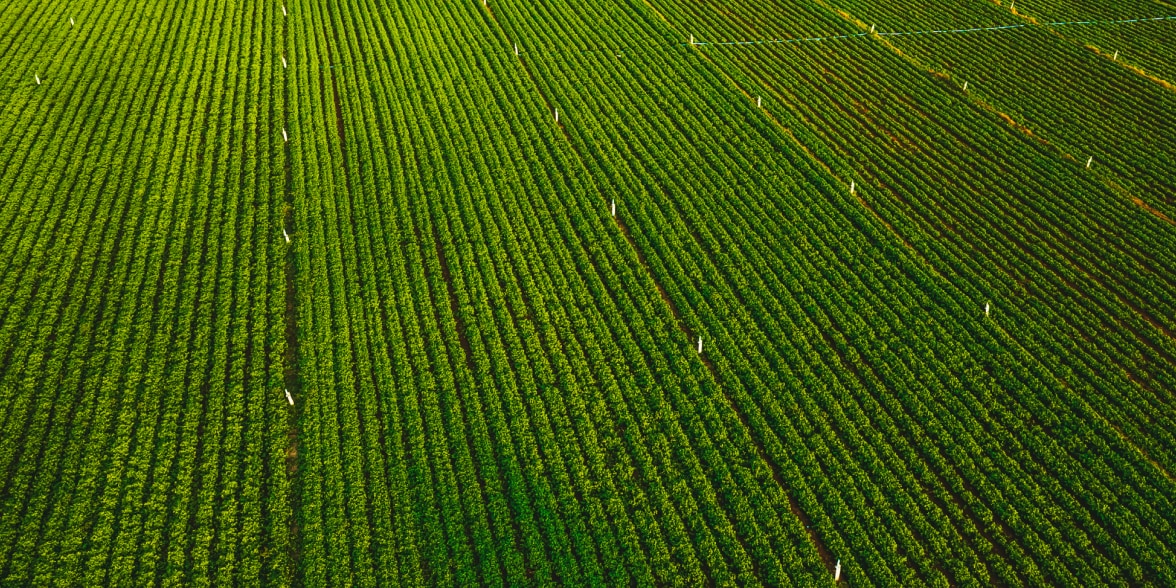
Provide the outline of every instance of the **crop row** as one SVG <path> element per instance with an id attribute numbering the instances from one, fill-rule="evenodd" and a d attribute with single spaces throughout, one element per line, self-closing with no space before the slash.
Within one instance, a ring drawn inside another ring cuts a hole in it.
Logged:
<path id="1" fill-rule="evenodd" d="M 585 195 L 592 187 L 512 58 L 460 49 L 486 33 L 474 6 L 437 14 L 438 8 L 401 7 L 401 12 L 360 11 L 344 6 L 305 26 L 347 69 L 298 86 L 318 89 L 316 113 L 302 120 L 326 125 L 333 189 L 298 189 L 317 198 L 297 203 L 299 235 L 307 240 L 309 275 L 341 266 L 340 276 L 311 277 L 305 289 L 337 288 L 335 296 L 318 296 L 299 316 L 329 317 L 328 304 L 353 306 L 352 300 L 376 301 L 346 313 L 355 329 L 338 345 L 324 346 L 326 328 L 306 322 L 308 345 L 337 352 L 305 357 L 316 373 L 305 382 L 331 396 L 306 395 L 316 419 L 360 419 L 339 396 L 369 385 L 391 415 L 405 414 L 406 433 L 385 436 L 385 453 L 408 453 L 407 483 L 382 498 L 373 466 L 364 478 L 341 476 L 338 455 L 359 442 L 344 426 L 338 445 L 317 456 L 302 455 L 323 473 L 301 470 L 305 505 L 310 492 L 318 492 L 328 518 L 334 497 L 359 495 L 362 504 L 333 522 L 303 521 L 303 571 L 309 583 L 370 582 L 392 567 L 365 559 L 390 537 L 334 526 L 368 508 L 374 524 L 380 499 L 410 504 L 417 559 L 401 559 L 402 582 L 620 582 L 692 584 L 709 577 L 723 583 L 808 574 L 799 560 L 782 571 L 780 555 L 806 545 L 803 531 L 779 496 L 764 500 L 775 485 L 765 468 L 754 466 L 754 449 L 730 415 L 719 412 L 713 386 L 684 339 L 672 337 L 671 316 L 620 234 L 608 224 L 602 197 Z M 403 376 L 389 382 L 387 370 L 364 370 L 361 360 L 383 362 L 385 354 Z M 382 34 L 392 22 L 407 22 L 407 38 Z M 349 371 L 372 384 L 337 384 Z M 388 62 L 363 51 L 399 57 Z M 432 36 L 444 32 L 445 46 Z"/>
<path id="2" fill-rule="evenodd" d="M 890 40 L 907 55 L 951 76 L 959 84 L 970 80 L 969 97 L 983 99 L 1006 113 L 1033 132 L 1082 162 L 1093 156 L 1092 169 L 1100 176 L 1111 170 L 1115 181 L 1131 191 L 1124 199 L 1136 198 L 1172 216 L 1175 188 L 1165 171 L 1172 168 L 1176 145 L 1164 134 L 1150 132 L 1153 125 L 1168 118 L 1175 102 L 1169 90 L 1122 67 L 1131 57 L 1152 53 L 1152 46 L 1138 47 L 1135 54 L 1126 50 L 1118 63 L 1112 47 L 1101 48 L 1112 53 L 1100 58 L 1078 43 L 1065 43 L 1057 33 L 1040 29 L 1023 29 L 997 34 L 897 37 Z M 966 26 L 957 21 L 984 22 L 1016 19 L 1005 9 L 982 2 L 963 10 L 946 10 L 934 4 L 904 6 L 900 12 L 876 6 L 843 1 L 842 8 L 855 17 L 888 30 L 904 26 L 932 26 L 952 20 L 947 26 Z M 1097 29 L 1113 28 L 1146 39 L 1148 30 L 1176 27 L 1160 23 L 1093 26 Z M 1058 27 L 1060 34 L 1070 34 L 1074 28 Z"/>
<path id="3" fill-rule="evenodd" d="M 270 230 L 281 210 L 270 205 L 267 145 L 258 142 L 268 87 L 238 41 L 248 42 L 267 13 L 238 11 L 228 23 L 212 19 L 218 3 L 192 2 L 173 4 L 138 2 L 118 7 L 101 3 L 72 12 L 50 2 L 47 10 L 5 13 L 27 33 L 5 49 L 15 61 L 37 64 L 43 84 L 22 83 L 17 96 L 28 106 L 6 112 L 2 184 L 7 186 L 2 214 L 20 231 L 7 234 L 3 287 L 10 302 L 0 323 L 4 358 L 4 466 L 7 472 L 0 523 L 0 576 L 13 583 L 46 584 L 251 583 L 281 575 L 288 515 L 284 471 L 271 466 L 281 458 L 286 424 L 281 399 L 282 315 L 281 267 L 268 261 L 281 251 Z M 237 78 L 209 74 L 229 64 Z M 212 38 L 209 52 L 193 48 Z"/>
<path id="4" fill-rule="evenodd" d="M 704 145 L 712 145 L 718 142 L 711 137 L 700 137 L 692 135 L 697 127 L 686 126 L 672 129 L 678 133 L 681 133 L 681 137 L 673 137 L 673 134 L 661 140 L 665 141 L 672 137 L 678 141 L 673 150 L 672 154 L 659 154 L 661 157 L 656 157 L 644 158 L 640 156 L 636 156 L 624 155 L 602 165 L 602 175 L 608 173 L 608 167 L 617 166 L 616 161 L 656 161 L 660 159 L 664 160 L 673 158 L 673 154 L 687 152 L 695 148 L 702 149 Z M 751 223 L 741 232 L 739 238 L 730 238 L 726 240 L 716 238 L 716 243 L 712 250 L 712 257 L 723 259 L 729 258 L 732 254 L 731 250 L 734 244 L 742 241 L 746 242 L 749 234 L 756 230 L 756 226 L 763 227 L 770 226 L 771 216 L 765 216 L 757 219 L 758 223 Z M 960 305 L 958 300 L 942 300 L 942 296 L 933 290 L 929 293 L 937 295 L 934 297 L 941 299 L 935 301 L 941 304 L 946 302 L 956 307 L 947 309 L 956 316 L 949 316 L 945 317 L 944 324 L 949 326 L 961 324 L 965 319 L 964 317 L 969 316 L 976 317 L 980 311 L 968 311 L 967 308 L 982 308 L 984 298 L 965 300 L 965 305 Z M 539 79 L 550 80 L 558 80 L 571 74 L 575 67 L 581 67 L 585 69 L 596 68 L 603 70 L 608 69 L 608 65 L 601 63 L 594 59 L 586 59 L 579 63 L 567 68 L 562 68 L 563 63 L 556 63 L 555 59 L 542 60 L 542 64 L 553 63 L 553 69 L 559 68 L 557 71 L 545 72 L 545 75 L 537 76 Z M 692 228 L 688 228 L 687 230 L 695 233 L 695 242 L 699 242 L 703 243 L 707 240 L 706 233 L 710 231 L 714 231 L 716 227 L 721 227 L 732 223 L 732 217 L 725 214 L 721 217 L 723 221 L 718 221 L 711 219 L 707 219 L 706 216 L 700 216 Z M 618 93 L 627 96 L 631 100 L 636 100 L 635 96 L 654 94 L 661 88 L 670 87 L 674 87 L 676 84 L 659 83 L 652 80 L 647 86 L 641 87 L 618 89 Z M 745 154 L 762 153 L 767 149 L 757 149 L 742 144 L 737 150 L 711 156 L 700 156 L 697 160 L 704 161 L 717 161 L 724 157 L 733 157 L 733 153 Z M 880 312 L 884 312 L 882 308 L 894 307 L 900 304 L 898 300 L 885 299 L 877 300 L 872 309 L 860 311 L 860 316 L 873 316 Z M 681 102 L 685 102 L 682 98 L 680 92 L 678 95 L 659 100 L 656 107 L 647 112 L 653 112 L 674 109 Z M 1157 474 L 1151 466 L 1143 464 L 1138 452 L 1129 447 L 1120 450 L 1125 454 L 1125 459 L 1135 461 L 1136 465 L 1131 467 L 1137 468 L 1142 467 L 1144 471 L 1153 470 L 1153 476 Z M 693 185 L 705 185 L 714 181 L 709 178 L 720 177 L 724 175 L 721 170 L 711 170 L 711 174 L 703 177 L 695 176 L 691 176 L 689 180 L 683 180 L 684 183 L 689 183 Z M 942 367 L 937 368 L 933 368 L 932 373 L 939 372 L 940 377 L 948 376 L 956 370 L 948 367 L 956 364 L 959 360 L 967 357 L 966 355 L 962 358 L 957 355 L 949 362 L 941 364 Z M 664 279 L 667 281 L 673 280 L 675 275 L 690 275 L 694 273 L 689 270 L 677 271 L 671 268 L 663 273 L 658 275 L 659 279 Z M 667 199 L 677 204 L 683 201 L 696 201 L 691 198 L 684 198 L 684 194 L 690 191 L 684 187 L 677 187 L 682 192 L 676 192 Z M 569 119 L 573 116 L 579 117 L 583 116 L 586 117 L 590 116 L 588 113 L 599 111 L 605 112 L 607 107 L 602 105 L 594 107 L 576 112 L 568 110 L 574 114 L 569 114 Z M 594 139 L 600 136 L 624 136 L 625 130 L 621 129 L 608 129 L 608 131 L 601 133 L 592 133 Z M 1161 489 L 1167 485 L 1161 478 L 1145 484 L 1140 488 L 1149 490 L 1157 483 Z M 681 250 L 685 251 L 689 251 L 688 247 L 693 244 L 687 245 L 688 241 L 680 245 L 672 244 L 665 248 L 671 251 Z M 770 327 L 770 313 L 766 313 L 757 318 L 759 322 L 764 325 L 761 329 Z M 1010 380 L 1005 380 L 1001 382 L 1002 387 L 1022 387 L 1026 384 L 1018 384 L 1016 379 Z M 656 232 L 659 237 L 663 236 L 667 233 L 664 222 L 658 222 L 654 221 L 653 224 L 659 227 Z M 542 20 L 546 21 L 563 22 L 571 17 L 564 14 L 558 14 L 560 15 Z M 836 251 L 845 246 L 840 244 L 836 245 L 831 244 L 825 248 L 818 248 L 817 251 Z M 659 184 L 663 186 L 670 185 L 674 185 L 674 176 L 668 176 L 660 180 Z M 661 70 L 660 64 L 641 69 L 644 76 L 650 76 L 647 72 Z M 1122 442 L 1114 437 L 1112 433 L 1107 429 L 1103 430 L 1112 436 L 1109 440 L 1103 439 L 1104 443 L 1118 444 Z M 942 473 L 942 479 L 950 481 L 957 476 L 951 470 Z M 589 45 L 598 44 L 603 45 L 608 41 L 602 41 L 598 39 L 592 39 L 586 42 L 581 40 L 582 45 Z M 820 99 L 810 101 L 806 101 L 798 99 L 796 103 L 804 104 L 813 103 L 817 105 L 828 103 Z M 1083 567 L 1084 565 L 1079 559 L 1072 559 L 1071 561 L 1074 566 L 1082 572 L 1086 571 Z M 748 295 L 746 291 L 740 291 L 736 298 L 742 297 L 741 304 L 745 304 L 751 296 Z M 688 119 L 679 112 L 674 112 L 675 116 L 669 118 L 676 122 L 682 121 Z M 768 344 L 788 338 L 786 334 L 780 333 L 784 337 L 767 337 Z M 738 165 L 737 169 L 744 170 L 753 169 L 757 169 L 753 162 L 747 165 Z M 634 37 L 626 40 L 632 46 L 640 43 L 645 40 Z M 675 168 L 675 174 L 682 173 L 691 168 L 690 166 L 678 166 Z M 701 256 L 697 253 L 692 252 L 685 255 L 675 256 L 680 259 L 684 257 L 690 257 L 696 259 Z M 902 387 L 909 386 L 913 383 L 909 381 L 903 385 L 896 382 L 888 382 L 888 385 L 893 388 L 897 385 Z M 990 429 L 991 425 L 982 425 L 977 424 L 974 431 L 982 431 Z M 1026 510 L 1038 508 L 1033 506 L 1033 501 L 1024 502 L 1022 507 Z M 927 312 L 927 308 L 921 308 L 915 307 L 907 309 L 921 314 Z M 855 93 L 850 93 L 851 96 L 855 95 L 860 96 L 868 95 L 869 90 L 863 89 Z M 723 198 L 712 197 L 705 199 L 705 202 L 723 202 Z M 730 194 L 730 191 L 724 192 L 720 188 L 709 191 L 712 194 Z M 915 275 L 916 281 L 922 281 L 926 285 L 934 285 L 934 280 L 927 281 L 926 278 L 919 279 Z M 841 235 L 847 233 L 843 228 L 841 231 L 835 230 L 828 231 L 826 234 L 834 234 Z M 549 45 L 553 45 L 558 42 L 556 38 L 548 38 L 543 40 Z M 839 116 L 830 116 L 826 111 L 823 120 L 837 120 Z M 802 83 L 799 87 L 806 88 L 811 88 L 816 85 L 813 81 L 806 84 Z M 744 267 L 763 267 L 759 261 L 745 265 Z M 1085 515 L 1080 511 L 1074 514 L 1081 519 L 1084 518 L 1089 521 L 1089 515 Z M 1040 436 L 1029 437 L 1035 444 L 1039 440 L 1047 440 L 1048 436 L 1044 439 Z M 701 93 L 698 83 L 686 84 L 695 90 Z M 626 126 L 635 126 L 631 118 L 627 118 L 625 121 Z M 983 127 L 985 123 L 981 120 L 972 122 L 973 125 Z M 771 261 L 771 257 L 760 258 L 762 262 L 770 265 Z M 623 61 L 612 62 L 610 59 L 608 63 L 617 63 L 617 68 L 622 68 L 624 63 Z M 1083 532 L 1081 528 L 1070 527 L 1073 533 L 1078 533 Z M 814 146 L 814 150 L 823 148 L 827 151 L 828 147 L 819 144 Z M 645 175 L 649 175 L 649 168 L 645 168 L 638 176 Z M 655 145 L 659 142 L 646 139 L 642 142 Z M 890 366 L 894 364 L 888 362 L 880 362 L 876 365 Z M 1021 375 L 1022 378 L 1041 377 L 1030 374 Z M 674 80 L 678 87 L 684 84 L 684 80 Z M 1025 360 L 1016 357 L 1014 365 L 1019 364 Z M 772 73 L 778 76 L 780 73 L 778 66 Z M 765 246 L 772 242 L 771 238 L 765 238 Z M 586 103 L 591 103 L 589 98 L 579 97 Z M 652 133 L 647 133 L 642 136 L 649 137 L 657 137 Z M 883 273 L 877 270 L 871 270 L 871 275 Z M 754 103 L 749 100 L 743 103 L 750 107 Z M 945 335 L 941 334 L 933 340 L 942 340 Z M 1055 463 L 1051 460 L 1041 460 L 1045 463 L 1050 464 Z M 992 354 L 986 351 L 980 357 L 985 357 Z M 524 39 L 528 38 L 521 32 L 517 35 Z M 1052 369 L 1065 369 L 1055 364 Z M 765 372 L 761 371 L 756 374 L 762 378 Z M 647 250 L 646 255 L 651 258 L 655 257 Z M 662 10 L 667 8 L 659 3 L 658 8 Z M 955 337 L 959 338 L 958 327 L 950 329 L 958 331 Z M 707 280 L 708 284 L 712 285 L 716 282 L 712 280 Z M 1030 380 L 1036 385 L 1040 385 L 1040 381 Z M 1146 506 L 1142 513 L 1150 514 Z M 1070 396 L 1074 401 L 1079 402 L 1078 398 L 1074 396 Z M 930 356 L 918 354 L 925 360 Z M 754 160 L 755 155 L 747 155 L 748 158 Z M 766 291 L 780 291 L 770 287 Z M 861 64 L 854 64 L 850 67 L 861 67 Z M 792 218 L 786 212 L 783 216 L 786 218 Z M 909 276 L 912 271 L 903 268 Z M 629 140 L 630 145 L 637 143 L 637 141 Z M 1013 351 L 1019 351 L 1018 346 L 1014 346 Z M 899 307 L 895 311 L 902 313 L 902 309 Z M 992 393 L 989 391 L 984 391 L 985 396 Z M 754 292 L 759 293 L 758 289 L 750 288 Z M 784 267 L 790 266 L 793 262 L 788 262 Z M 688 305 L 680 304 L 678 308 L 682 308 Z M 1143 521 L 1150 521 L 1150 518 L 1145 517 Z M 1091 416 L 1097 418 L 1097 413 L 1093 413 Z M 1014 422 L 1009 424 L 1013 426 L 1019 426 Z M 937 286 L 934 290 L 938 290 L 943 286 Z M 682 34 L 680 38 L 685 38 L 686 34 Z M 714 117 L 710 117 L 706 120 L 714 120 Z M 829 122 L 824 122 L 824 126 L 828 126 Z M 854 229 L 861 230 L 860 225 Z M 1139 348 L 1137 342 L 1133 347 Z M 595 85 L 578 82 L 584 85 Z M 672 289 L 667 286 L 673 296 Z M 944 384 L 951 382 L 949 378 Z M 900 525 L 896 528 L 900 529 L 904 525 Z M 527 20 L 519 18 L 520 22 Z M 774 55 L 771 52 L 767 52 L 768 55 Z M 1004 343 L 1006 345 L 1010 342 L 1006 340 Z M 836 114 L 840 116 L 845 116 L 841 113 Z M 1043 559 L 1046 552 L 1042 552 Z M 902 67 L 898 67 L 897 69 L 901 71 Z M 586 139 L 585 144 L 590 144 Z M 696 235 L 702 235 L 701 239 Z M 654 244 L 652 248 L 658 248 Z M 860 275 L 864 272 L 856 272 Z M 971 353 L 977 353 L 976 349 Z M 1044 448 L 1039 451 L 1047 451 Z M 1020 561 L 1018 565 L 1024 565 Z M 621 116 L 619 115 L 612 115 L 615 117 Z M 841 212 L 837 214 L 843 214 L 846 212 Z M 575 85 L 576 81 L 570 84 Z M 894 255 L 891 252 L 888 256 Z M 896 293 L 901 292 L 900 288 Z M 765 350 L 760 353 L 767 353 Z M 1072 456 L 1068 459 L 1075 459 Z M 1146 531 L 1144 536 L 1148 536 Z M 1047 562 L 1043 560 L 1043 565 Z M 1028 573 L 1032 574 L 1031 569 Z M 963 338 L 966 341 L 968 337 Z M 1054 562 L 1048 562 L 1050 565 Z M 1012 478 L 1007 481 L 1011 482 Z M 654 273 L 658 273 L 656 269 Z M 1090 377 L 1098 377 L 1093 375 Z M 1067 528 L 1063 526 L 1063 530 Z M 974 483 L 973 485 L 980 486 Z M 1011 357 L 1008 359 L 1015 359 Z"/>

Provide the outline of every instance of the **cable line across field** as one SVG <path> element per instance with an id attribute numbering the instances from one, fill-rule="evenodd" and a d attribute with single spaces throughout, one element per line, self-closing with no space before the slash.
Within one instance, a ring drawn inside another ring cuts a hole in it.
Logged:
<path id="1" fill-rule="evenodd" d="M 1127 19 L 1058 21 L 1039 23 L 1023 23 L 980 27 L 931 29 L 907 31 L 878 31 L 872 24 L 869 32 L 789 38 L 726 41 L 700 41 L 692 34 L 689 41 L 677 44 L 677 46 L 746 46 L 819 42 L 854 39 L 874 35 L 882 37 L 916 36 L 1008 31 L 1022 29 L 1071 26 L 1101 26 L 1151 23 L 1176 21 L 1176 15 Z M 520 45 L 516 42 L 513 46 L 516 57 L 522 53 L 529 53 L 531 57 L 563 53 L 567 49 L 550 47 L 520 51 Z M 634 47 L 582 48 L 572 51 L 578 53 L 619 52 L 616 57 L 623 57 L 625 51 L 635 51 Z"/>
<path id="2" fill-rule="evenodd" d="M 999 31 L 1030 28 L 1087 25 L 1112 25 L 1166 21 L 1176 20 L 1176 15 L 1156 17 L 1112 20 L 1062 21 L 1039 23 L 1029 23 L 954 29 L 934 29 L 910 31 L 876 32 L 872 28 L 870 32 L 814 37 L 802 37 L 782 39 L 730 41 L 719 41 L 711 42 L 694 40 L 692 35 L 691 41 L 681 45 L 710 46 L 754 45 L 798 43 L 805 42 L 817 42 L 848 39 L 868 36 L 874 34 L 885 37 L 896 36 L 909 36 L 943 34 L 956 34 Z"/>

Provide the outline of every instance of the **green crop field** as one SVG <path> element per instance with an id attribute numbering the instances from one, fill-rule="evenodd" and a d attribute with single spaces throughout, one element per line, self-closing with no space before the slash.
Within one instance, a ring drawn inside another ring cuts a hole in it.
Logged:
<path id="1" fill-rule="evenodd" d="M 1176 586 L 1176 6 L 1168 0 L 97 0 L 4 0 L 0 14 L 0 586 L 895 586 Z"/>

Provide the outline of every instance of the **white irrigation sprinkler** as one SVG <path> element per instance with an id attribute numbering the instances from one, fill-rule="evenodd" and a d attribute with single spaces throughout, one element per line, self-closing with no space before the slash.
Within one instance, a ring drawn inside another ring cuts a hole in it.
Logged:
<path id="1" fill-rule="evenodd" d="M 701 354 L 703 350 L 703 343 L 701 335 L 698 336 L 697 345 L 697 351 L 700 355 Z"/>
<path id="2" fill-rule="evenodd" d="M 1090 156 L 1088 159 L 1088 161 L 1086 164 L 1086 169 L 1090 169 L 1092 163 L 1093 157 L 1094 156 Z"/>
<path id="3" fill-rule="evenodd" d="M 851 180 L 850 192 L 852 196 L 855 192 L 855 181 L 853 180 Z"/>
<path id="4" fill-rule="evenodd" d="M 968 86 L 968 81 L 965 81 L 963 87 L 963 91 L 965 91 L 966 93 Z"/>
<path id="5" fill-rule="evenodd" d="M 284 389 L 286 398 L 287 398 L 289 405 L 293 406 L 294 404 L 294 400 L 291 394 L 288 389 Z"/>
<path id="6" fill-rule="evenodd" d="M 287 130 L 284 128 L 283 127 L 282 133 L 284 140 L 284 142 L 288 142 L 288 137 Z"/>
<path id="7" fill-rule="evenodd" d="M 283 69 L 286 69 L 288 65 L 287 66 L 287 61 L 285 57 L 283 55 L 281 58 Z"/>
<path id="8" fill-rule="evenodd" d="M 841 573 L 841 566 L 840 561 L 838 558 L 836 565 L 834 573 L 835 578 L 834 579 L 835 583 L 839 581 Z"/>
<path id="9" fill-rule="evenodd" d="M 41 80 L 38 73 L 35 73 L 35 80 L 37 85 L 41 85 Z"/>
<path id="10" fill-rule="evenodd" d="M 1116 61 L 1120 51 L 1116 50 L 1113 56 L 1113 60 Z"/>
<path id="11" fill-rule="evenodd" d="M 988 317 L 990 316 L 990 303 L 986 302 L 985 309 L 985 316 Z"/>
<path id="12" fill-rule="evenodd" d="M 287 244 L 291 243 L 291 238 L 289 234 L 287 232 L 283 226 L 282 231 L 283 235 Z"/>
<path id="13" fill-rule="evenodd" d="M 611 202 L 611 214 L 615 219 L 616 215 L 616 205 L 615 200 L 614 198 Z"/>

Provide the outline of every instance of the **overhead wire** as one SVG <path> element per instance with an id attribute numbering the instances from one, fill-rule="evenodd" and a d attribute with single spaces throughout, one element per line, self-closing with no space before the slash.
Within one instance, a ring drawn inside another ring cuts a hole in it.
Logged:
<path id="1" fill-rule="evenodd" d="M 680 45 L 711 46 L 754 45 L 831 41 L 876 35 L 881 36 L 905 36 L 943 34 L 956 34 L 999 31 L 1012 29 L 1091 25 L 1111 25 L 1176 20 L 1176 15 L 1154 17 L 1110 20 L 1062 21 L 1039 23 L 1027 23 L 955 29 L 933 29 L 909 31 L 869 32 L 813 37 L 801 37 L 781 39 L 730 41 L 692 41 Z"/>

